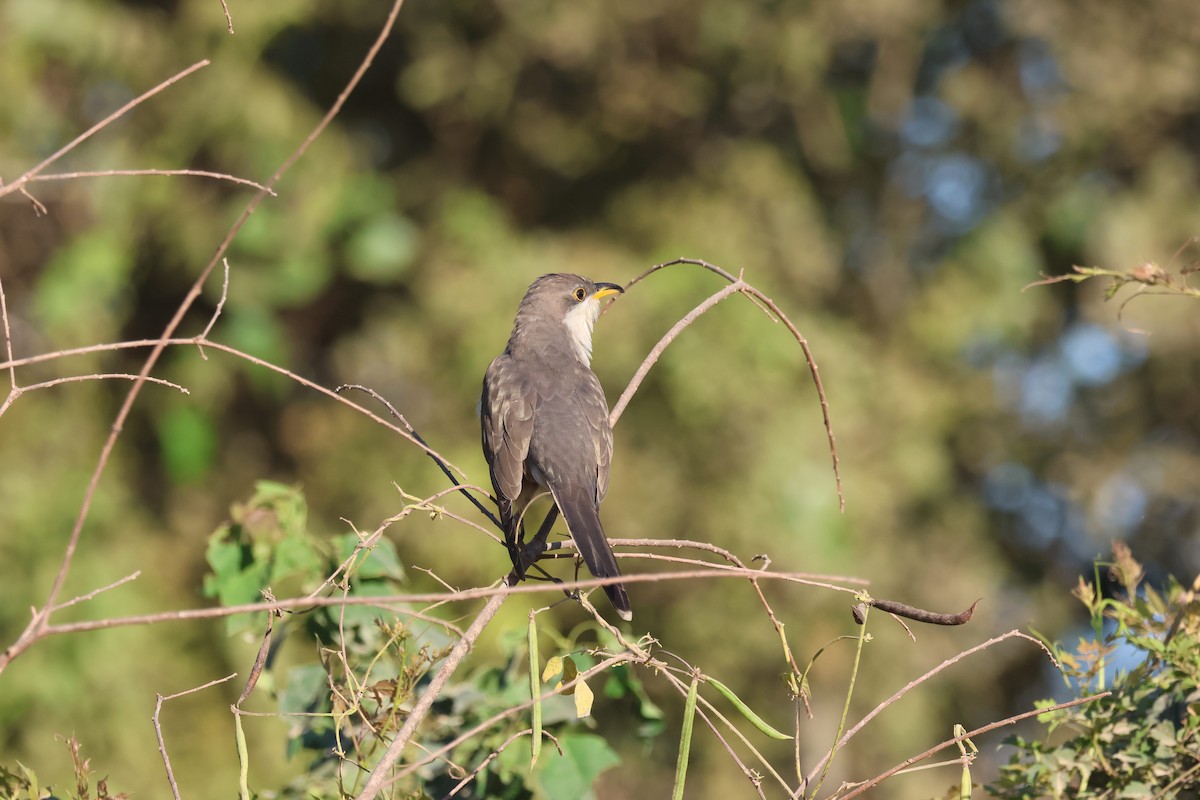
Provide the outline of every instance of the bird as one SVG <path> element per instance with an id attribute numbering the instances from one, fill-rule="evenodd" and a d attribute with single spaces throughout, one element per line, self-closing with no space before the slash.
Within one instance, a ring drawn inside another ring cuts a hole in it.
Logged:
<path id="1" fill-rule="evenodd" d="M 625 292 L 620 285 L 557 272 L 541 276 L 530 285 L 519 305 L 506 349 L 491 362 L 484 375 L 481 403 L 482 444 L 497 502 L 501 524 L 517 580 L 524 578 L 526 567 L 539 557 L 559 512 L 590 573 L 599 578 L 619 577 L 621 573 L 600 519 L 599 508 L 608 490 L 613 444 L 608 405 L 599 380 L 591 368 L 592 334 L 604 298 Z M 527 507 L 539 494 L 549 491 L 554 503 L 536 536 L 527 546 L 524 541 L 524 515 Z M 632 620 L 632 611 L 625 585 L 616 582 L 603 587 L 616 612 L 623 620 Z"/>

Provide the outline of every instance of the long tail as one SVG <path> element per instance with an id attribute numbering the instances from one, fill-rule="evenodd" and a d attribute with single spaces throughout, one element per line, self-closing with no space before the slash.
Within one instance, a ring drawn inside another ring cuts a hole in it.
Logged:
<path id="1" fill-rule="evenodd" d="M 621 573 L 611 547 L 604 533 L 597 508 L 593 501 L 581 491 L 551 487 L 554 498 L 580 553 L 592 574 L 599 578 L 620 577 Z M 602 587 L 620 617 L 627 621 L 632 620 L 632 611 L 628 595 L 623 584 L 607 584 Z"/>

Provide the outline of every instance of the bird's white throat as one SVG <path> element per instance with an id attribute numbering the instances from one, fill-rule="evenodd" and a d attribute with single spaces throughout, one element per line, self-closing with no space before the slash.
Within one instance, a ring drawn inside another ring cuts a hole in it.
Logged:
<path id="1" fill-rule="evenodd" d="M 600 313 L 600 300 L 594 297 L 589 298 L 577 304 L 567 312 L 563 321 L 568 331 L 575 352 L 580 361 L 586 366 L 590 366 L 592 350 L 592 336 L 594 324 Z"/>

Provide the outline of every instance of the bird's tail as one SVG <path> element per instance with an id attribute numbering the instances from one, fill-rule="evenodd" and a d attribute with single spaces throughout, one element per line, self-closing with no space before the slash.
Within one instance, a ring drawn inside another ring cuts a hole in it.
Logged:
<path id="1" fill-rule="evenodd" d="M 562 492 L 552 489 L 555 501 L 564 518 L 570 533 L 584 561 L 593 575 L 598 578 L 620 577 L 621 573 L 612 549 L 603 530 L 596 504 L 583 492 Z M 606 584 L 602 587 L 620 617 L 627 621 L 632 620 L 632 611 L 628 595 L 623 584 Z"/>

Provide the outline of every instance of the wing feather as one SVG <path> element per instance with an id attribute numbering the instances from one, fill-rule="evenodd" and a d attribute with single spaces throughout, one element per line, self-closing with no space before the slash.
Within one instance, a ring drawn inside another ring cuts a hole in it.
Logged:
<path id="1" fill-rule="evenodd" d="M 522 380 L 518 370 L 514 369 L 510 355 L 506 353 L 496 357 L 485 374 L 481 407 L 482 446 L 490 469 L 493 486 L 502 502 L 515 503 L 522 491 L 525 463 L 533 430 L 533 420 L 537 397 L 536 392 Z"/>

